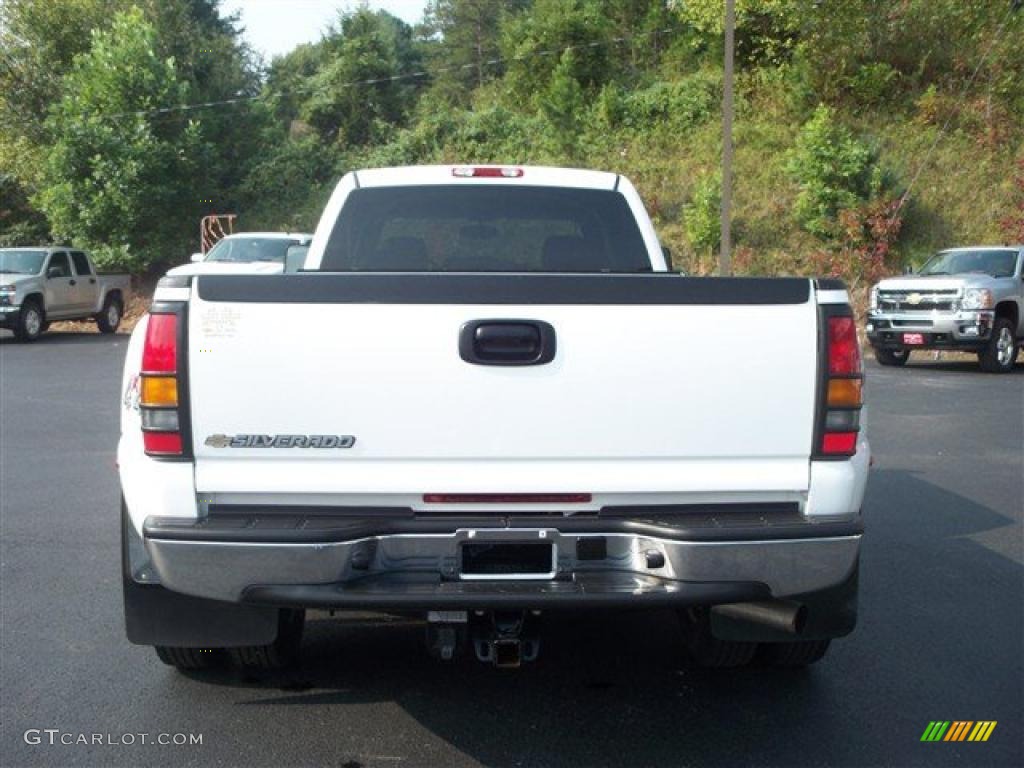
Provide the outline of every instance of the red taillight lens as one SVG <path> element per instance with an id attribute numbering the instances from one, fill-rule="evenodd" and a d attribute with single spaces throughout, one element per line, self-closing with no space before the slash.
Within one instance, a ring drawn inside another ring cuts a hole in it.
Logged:
<path id="1" fill-rule="evenodd" d="M 830 455 L 852 455 L 856 452 L 857 432 L 836 432 L 834 433 L 825 433 L 823 437 L 823 453 Z"/>
<path id="2" fill-rule="evenodd" d="M 861 365 L 860 354 L 854 318 L 844 316 L 828 317 L 828 358 L 830 375 L 857 375 L 861 373 Z"/>
<path id="3" fill-rule="evenodd" d="M 183 450 L 183 446 L 180 433 L 176 432 L 143 432 L 143 438 L 144 446 L 146 453 L 151 455 L 178 456 L 182 454 Z"/>
<path id="4" fill-rule="evenodd" d="M 140 396 L 141 417 L 144 449 L 147 455 L 162 457 L 184 455 L 184 447 L 180 429 L 180 421 L 177 370 L 178 315 L 172 314 L 151 314 L 148 320 L 142 356 L 142 377 Z"/>
<path id="5" fill-rule="evenodd" d="M 142 372 L 147 373 L 175 373 L 177 369 L 177 316 L 172 314 L 155 314 L 150 316 L 147 328 L 142 360 Z"/>

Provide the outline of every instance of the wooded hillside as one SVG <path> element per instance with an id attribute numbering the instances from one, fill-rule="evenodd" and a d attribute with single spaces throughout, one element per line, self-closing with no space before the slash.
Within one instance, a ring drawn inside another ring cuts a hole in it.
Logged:
<path id="1" fill-rule="evenodd" d="M 92 249 L 105 265 L 144 273 L 182 262 L 195 247 L 198 221 L 206 213 L 235 212 L 241 228 L 312 230 L 333 184 L 347 170 L 368 166 L 437 162 L 531 163 L 596 167 L 625 173 L 636 182 L 679 269 L 712 272 L 719 228 L 723 0 L 434 0 L 417 27 L 366 7 L 343 13 L 324 38 L 264 63 L 243 43 L 237 19 L 225 17 L 214 0 L 5 0 L 0 47 L 0 245 L 22 245 L 57 240 Z M 737 273 L 832 273 L 861 284 L 944 245 L 1024 240 L 1024 15 L 1018 0 L 738 0 L 734 268 Z"/>

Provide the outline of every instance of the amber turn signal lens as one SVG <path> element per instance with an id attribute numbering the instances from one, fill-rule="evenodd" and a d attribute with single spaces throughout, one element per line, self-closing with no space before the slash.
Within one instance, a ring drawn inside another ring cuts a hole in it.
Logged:
<path id="1" fill-rule="evenodd" d="M 828 381 L 827 406 L 832 407 L 856 407 L 862 405 L 862 379 L 833 379 Z"/>
<path id="2" fill-rule="evenodd" d="M 141 384 L 141 395 L 140 402 L 141 406 L 160 407 L 178 406 L 177 382 L 175 376 L 143 376 Z"/>

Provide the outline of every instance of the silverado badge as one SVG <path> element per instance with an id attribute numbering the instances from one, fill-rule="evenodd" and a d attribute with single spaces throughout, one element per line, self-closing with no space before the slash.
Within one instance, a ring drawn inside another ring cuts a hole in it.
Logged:
<path id="1" fill-rule="evenodd" d="M 353 447 L 356 441 L 356 437 L 349 435 L 316 435 L 282 434 L 275 435 L 247 434 L 231 435 L 216 434 L 206 437 L 205 445 L 215 448 L 302 448 L 325 449 L 345 449 Z"/>

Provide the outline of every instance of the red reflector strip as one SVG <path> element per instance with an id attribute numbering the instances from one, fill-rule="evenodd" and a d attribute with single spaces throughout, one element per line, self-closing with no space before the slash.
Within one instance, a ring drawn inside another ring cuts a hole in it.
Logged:
<path id="1" fill-rule="evenodd" d="M 177 323 L 177 316 L 173 314 L 152 314 L 149 318 L 147 327 L 142 359 L 142 371 L 146 373 L 174 373 L 177 369 L 176 361 Z"/>
<path id="2" fill-rule="evenodd" d="M 428 503 L 448 504 L 477 503 L 513 504 L 520 503 L 587 503 L 592 501 L 592 495 L 588 493 L 516 494 L 482 494 L 464 493 L 460 494 L 440 493 L 431 493 L 423 495 L 423 502 Z"/>
<path id="3" fill-rule="evenodd" d="M 829 373 L 833 375 L 855 375 L 861 373 L 860 352 L 854 319 L 848 316 L 834 316 L 828 318 L 828 351 Z"/>
<path id="4" fill-rule="evenodd" d="M 177 432 L 143 432 L 144 449 L 147 454 L 166 455 L 181 455 L 183 452 L 183 447 L 181 435 Z"/>
<path id="5" fill-rule="evenodd" d="M 856 452 L 857 432 L 835 432 L 833 433 L 824 433 L 822 443 L 822 452 L 827 455 L 852 455 Z"/>

